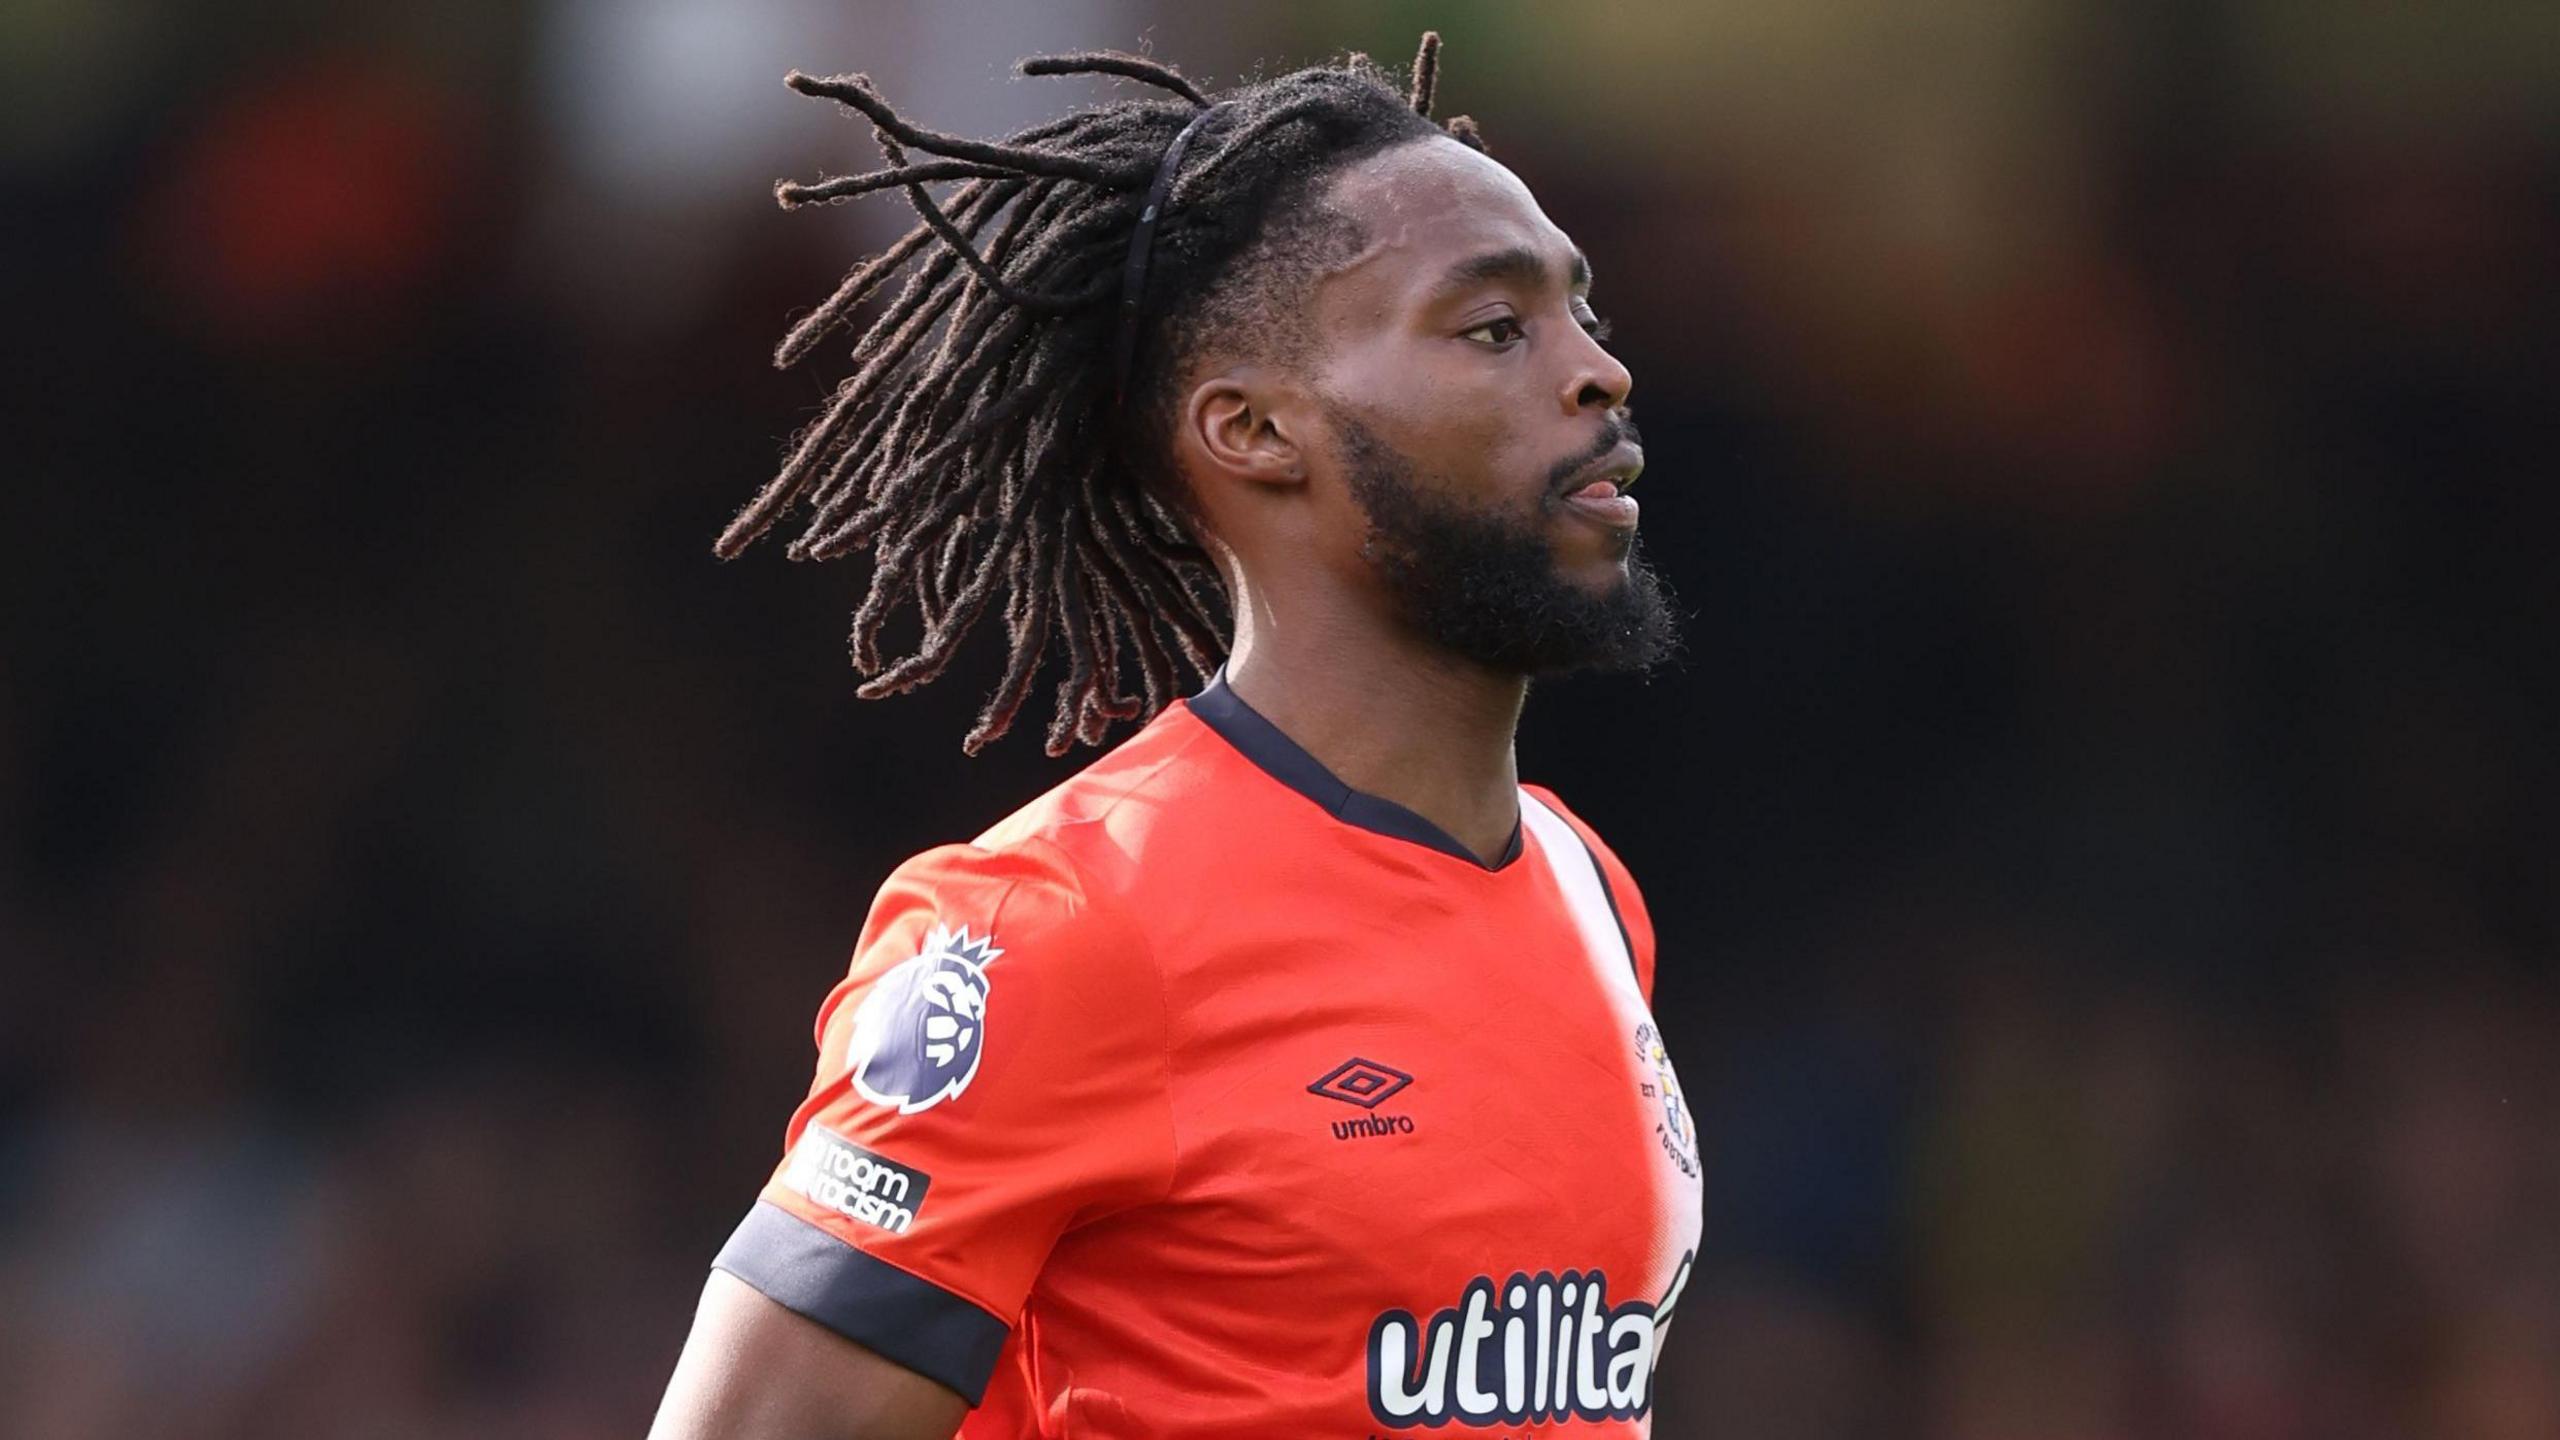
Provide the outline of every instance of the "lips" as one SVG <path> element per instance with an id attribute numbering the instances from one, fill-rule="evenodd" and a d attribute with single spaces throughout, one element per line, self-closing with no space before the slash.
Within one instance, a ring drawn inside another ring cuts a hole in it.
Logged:
<path id="1" fill-rule="evenodd" d="M 1598 500 L 1622 494 L 1632 485 L 1645 464 L 1642 448 L 1630 442 L 1623 442 L 1582 470 L 1577 472 L 1557 488 L 1560 498 Z"/>
<path id="2" fill-rule="evenodd" d="M 1634 498 L 1624 493 L 1643 468 L 1643 452 L 1631 442 L 1624 442 L 1572 477 L 1559 488 L 1560 499 L 1568 511 L 1612 531 L 1632 531 L 1638 523 L 1639 508 Z"/>

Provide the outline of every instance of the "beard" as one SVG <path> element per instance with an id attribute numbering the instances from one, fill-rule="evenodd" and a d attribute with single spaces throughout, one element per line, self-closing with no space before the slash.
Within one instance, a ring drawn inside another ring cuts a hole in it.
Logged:
<path id="1" fill-rule="evenodd" d="M 1565 503 L 1550 485 L 1538 508 L 1523 516 L 1461 507 L 1422 485 L 1418 465 L 1338 409 L 1332 414 L 1352 495 L 1370 522 L 1362 553 L 1382 577 L 1403 620 L 1429 642 L 1488 669 L 1532 678 L 1577 672 L 1641 672 L 1671 657 L 1678 640 L 1670 594 L 1631 534 L 1625 538 L 1626 575 L 1599 592 L 1575 584 L 1560 572 L 1546 526 Z M 1584 455 L 1558 467 L 1557 484 L 1592 461 Z M 1614 429 L 1606 438 L 1612 447 L 1622 431 Z"/>

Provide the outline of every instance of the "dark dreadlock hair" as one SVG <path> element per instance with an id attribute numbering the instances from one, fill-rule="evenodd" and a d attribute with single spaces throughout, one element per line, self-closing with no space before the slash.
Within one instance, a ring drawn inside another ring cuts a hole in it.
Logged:
<path id="1" fill-rule="evenodd" d="M 1050 55 L 1020 61 L 1022 75 L 1102 74 L 1139 81 L 1171 96 L 1119 99 L 986 143 L 919 128 L 890 107 L 867 76 L 786 77 L 794 91 L 839 102 L 872 122 L 887 168 L 776 188 L 785 209 L 901 188 L 921 223 L 858 267 L 778 344 L 776 366 L 794 366 L 904 269 L 906 284 L 854 341 L 851 373 L 790 447 L 781 469 L 720 536 L 715 553 L 732 559 L 798 504 L 808 523 L 785 551 L 794 560 L 826 560 L 868 547 L 874 567 L 849 640 L 864 699 L 903 693 L 935 679 L 1002 589 L 1009 662 L 962 747 L 972 754 L 1010 729 L 1054 643 L 1066 663 L 1046 750 L 1100 743 L 1113 721 L 1150 717 L 1178 694 L 1177 657 L 1204 678 L 1226 654 L 1225 592 L 1202 546 L 1165 442 L 1185 365 L 1210 339 L 1245 337 L 1265 351 L 1295 351 L 1309 340 L 1290 288 L 1362 243 L 1348 219 L 1315 203 L 1321 182 L 1344 166 L 1397 145 L 1442 134 L 1483 150 L 1471 120 L 1431 121 L 1440 37 L 1427 33 L 1406 88 L 1363 54 L 1241 86 L 1212 98 L 1165 64 L 1115 51 Z M 1172 175 L 1131 316 L 1137 356 L 1121 392 L 1113 365 L 1131 237 L 1169 146 L 1196 119 L 1202 122 Z M 882 625 L 911 604 L 923 633 L 909 653 L 883 659 Z M 924 188 L 932 181 L 962 181 L 941 200 Z M 1124 693 L 1124 670 L 1134 663 L 1141 694 Z"/>

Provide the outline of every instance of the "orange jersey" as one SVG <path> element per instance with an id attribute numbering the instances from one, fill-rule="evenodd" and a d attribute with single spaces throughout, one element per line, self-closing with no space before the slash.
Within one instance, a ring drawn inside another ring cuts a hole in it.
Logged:
<path id="1" fill-rule="evenodd" d="M 1524 787 L 1521 825 L 1503 862 L 1488 867 L 1411 810 L 1351 789 L 1216 682 L 973 843 L 932 849 L 899 867 L 879 892 L 849 972 L 818 1012 L 816 1083 L 790 1121 L 778 1170 L 715 1263 L 790 1308 L 972 1400 L 962 1436 L 1354 1437 L 1440 1429 L 1634 1436 L 1649 1433 L 1655 1360 L 1699 1244 L 1700 1186 L 1695 1131 L 1649 1007 L 1655 945 L 1643 902 L 1619 861 L 1546 790 Z"/>

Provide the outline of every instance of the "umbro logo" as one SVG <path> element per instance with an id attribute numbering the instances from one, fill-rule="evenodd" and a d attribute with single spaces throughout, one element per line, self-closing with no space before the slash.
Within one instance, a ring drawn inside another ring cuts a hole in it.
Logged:
<path id="1" fill-rule="evenodd" d="M 1371 1109 L 1414 1082 L 1411 1075 L 1355 1056 L 1308 1086 L 1309 1093 Z"/>
<path id="2" fill-rule="evenodd" d="M 1306 1087 L 1310 1093 L 1351 1104 L 1373 1113 L 1331 1123 L 1333 1136 L 1339 1140 L 1413 1133 L 1416 1125 L 1410 1116 L 1374 1114 L 1376 1107 L 1414 1082 L 1410 1074 L 1355 1056 Z"/>

